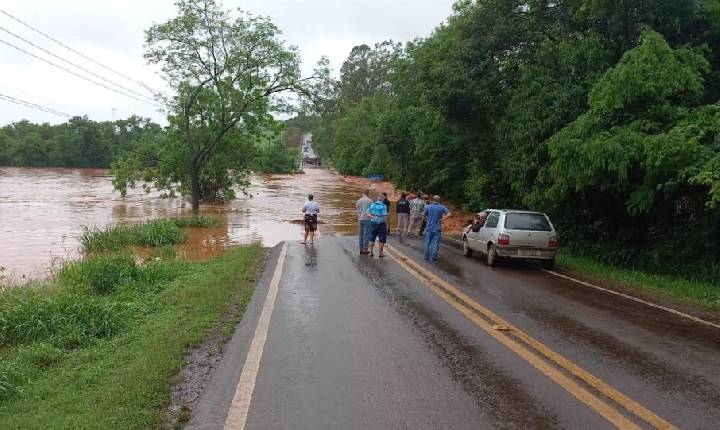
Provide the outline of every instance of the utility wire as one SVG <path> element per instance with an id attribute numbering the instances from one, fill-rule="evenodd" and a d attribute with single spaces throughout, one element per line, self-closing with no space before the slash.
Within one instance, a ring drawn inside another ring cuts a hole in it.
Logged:
<path id="1" fill-rule="evenodd" d="M 101 80 L 120 88 L 125 91 L 129 92 L 154 103 L 154 100 L 139 92 L 133 90 L 97 74 L 71 61 L 59 56 L 48 50 L 36 44 L 29 40 L 24 38 L 1 26 L 0 25 L 0 30 L 5 32 L 18 39 L 53 57 L 73 66 Z"/>
<path id="2" fill-rule="evenodd" d="M 33 100 L 46 103 L 50 105 L 53 109 L 58 108 L 62 109 L 66 109 L 70 111 L 75 111 L 77 110 L 73 107 L 50 100 L 36 95 L 19 89 L 0 82 L 0 89 L 4 89 L 8 91 L 12 94 L 14 93 L 22 96 L 26 96 Z"/>
<path id="3" fill-rule="evenodd" d="M 25 22 L 5 11 L 0 8 L 0 13 L 19 23 L 24 26 L 61 46 L 66 49 L 87 60 L 121 77 L 129 81 L 141 86 L 152 93 L 158 93 L 141 81 L 132 78 L 105 65 L 63 43 L 62 42 Z"/>
<path id="4" fill-rule="evenodd" d="M 4 44 L 11 47 L 32 57 L 49 64 L 66 72 L 74 75 L 101 87 L 133 99 L 162 108 L 163 106 L 154 102 L 148 101 L 127 93 L 94 80 L 53 62 L 44 58 L 38 56 L 5 40 L 0 39 L 0 43 Z"/>
<path id="5" fill-rule="evenodd" d="M 56 115 L 68 118 L 72 118 L 72 115 L 50 108 L 46 107 L 7 95 L 0 93 L 0 99 L 3 100 L 8 101 L 12 103 L 42 111 Z"/>

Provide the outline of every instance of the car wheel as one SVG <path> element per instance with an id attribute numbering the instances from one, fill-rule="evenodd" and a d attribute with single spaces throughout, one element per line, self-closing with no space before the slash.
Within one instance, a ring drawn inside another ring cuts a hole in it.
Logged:
<path id="1" fill-rule="evenodd" d="M 554 268 L 555 262 L 555 258 L 548 260 L 542 260 L 541 263 L 542 268 L 547 270 L 551 270 Z"/>
<path id="2" fill-rule="evenodd" d="M 497 251 L 494 245 L 490 245 L 488 249 L 487 256 L 487 264 L 488 266 L 493 267 L 497 265 L 498 256 L 497 255 Z"/>
<path id="3" fill-rule="evenodd" d="M 467 237 L 463 237 L 463 255 L 467 257 L 472 257 L 474 251 L 470 248 L 468 239 Z"/>

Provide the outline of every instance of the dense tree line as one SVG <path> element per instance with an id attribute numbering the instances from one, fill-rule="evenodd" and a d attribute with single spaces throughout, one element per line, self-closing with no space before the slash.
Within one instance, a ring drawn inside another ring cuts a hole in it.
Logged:
<path id="1" fill-rule="evenodd" d="M 108 168 L 116 157 L 135 151 L 151 142 L 161 144 L 163 137 L 163 130 L 161 126 L 144 118 L 134 116 L 127 119 L 109 122 L 96 122 L 84 117 L 75 117 L 62 124 L 52 125 L 47 123 L 35 124 L 25 120 L 13 123 L 0 128 L 0 166 L 33 167 L 74 167 L 78 168 L 89 167 Z"/>
<path id="2" fill-rule="evenodd" d="M 327 97 L 315 107 L 318 151 L 345 174 L 383 173 L 400 186 L 440 194 L 468 208 L 503 207 L 530 208 L 549 212 L 562 232 L 564 243 L 615 263 L 664 271 L 681 271 L 694 276 L 720 280 L 720 103 L 720 0 L 461 0 L 456 3 L 453 14 L 426 39 L 412 41 L 401 47 L 391 42 L 354 48 Z"/>

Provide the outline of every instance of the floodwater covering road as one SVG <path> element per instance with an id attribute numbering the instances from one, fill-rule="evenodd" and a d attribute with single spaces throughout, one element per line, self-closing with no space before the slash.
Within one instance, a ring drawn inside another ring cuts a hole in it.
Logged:
<path id="1" fill-rule="evenodd" d="M 566 428 L 570 429 L 649 428 L 717 429 L 720 415 L 720 329 L 550 275 L 531 265 L 508 264 L 492 269 L 476 258 L 464 258 L 454 246 L 443 245 L 439 264 L 423 264 L 419 240 L 391 241 L 390 257 L 380 260 L 359 255 L 354 237 L 324 238 L 307 247 L 293 241 L 271 250 L 264 277 L 219 366 L 188 423 L 188 429 L 388 429 Z"/>
<path id="2" fill-rule="evenodd" d="M 180 198 L 159 198 L 158 193 L 146 194 L 141 189 L 131 190 L 125 199 L 114 191 L 108 170 L 94 169 L 29 168 L 0 168 L 0 264 L 13 279 L 44 277 L 56 262 L 79 257 L 79 242 L 84 226 L 103 226 L 124 223 L 136 223 L 155 218 L 186 216 L 192 215 L 190 205 Z M 266 246 L 273 246 L 281 241 L 301 238 L 303 225 L 291 223 L 302 219 L 301 208 L 309 192 L 315 193 L 322 206 L 320 235 L 349 234 L 355 229 L 354 203 L 361 190 L 360 185 L 345 182 L 341 176 L 327 170 L 307 169 L 305 175 L 283 175 L 251 176 L 250 196 L 240 195 L 238 199 L 221 205 L 202 205 L 202 214 L 216 218 L 219 222 L 218 227 L 207 229 L 190 229 L 187 243 L 177 248 L 190 259 L 201 259 L 221 254 L 227 246 L 259 241 Z"/>

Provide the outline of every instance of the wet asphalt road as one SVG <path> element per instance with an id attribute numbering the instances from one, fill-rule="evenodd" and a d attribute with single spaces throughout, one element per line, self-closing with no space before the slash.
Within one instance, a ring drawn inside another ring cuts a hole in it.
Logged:
<path id="1" fill-rule="evenodd" d="M 392 259 L 381 260 L 358 256 L 356 238 L 320 238 L 313 247 L 290 243 L 248 413 L 246 429 L 417 429 L 548 428 L 593 429 L 618 428 L 464 315 Z M 662 311 L 554 277 L 530 265 L 510 264 L 490 269 L 479 258 L 465 259 L 454 246 L 443 246 L 439 264 L 422 265 L 475 301 L 673 425 L 690 429 L 720 429 L 720 329 L 707 327 Z M 223 429 L 279 253 L 278 246 L 270 251 L 264 276 L 206 392 L 194 410 L 188 428 Z M 390 239 L 395 248 L 415 261 L 421 261 L 421 243 L 414 239 L 402 244 Z M 654 428 L 601 395 L 597 395 L 641 428 Z"/>

